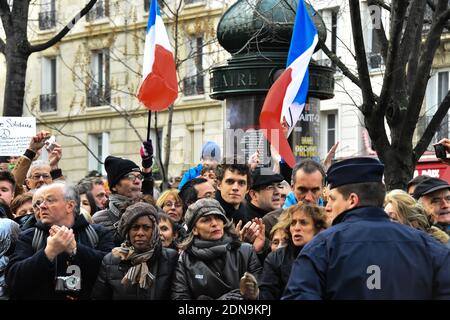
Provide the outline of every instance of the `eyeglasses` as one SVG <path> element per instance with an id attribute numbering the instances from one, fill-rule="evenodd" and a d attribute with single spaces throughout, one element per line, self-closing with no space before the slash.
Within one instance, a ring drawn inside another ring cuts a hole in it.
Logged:
<path id="1" fill-rule="evenodd" d="M 450 203 L 450 196 L 446 196 L 442 197 L 435 197 L 431 198 L 431 204 L 439 204 L 443 201 L 448 202 L 446 203 Z"/>
<path id="2" fill-rule="evenodd" d="M 33 176 L 32 174 L 32 179 L 35 180 L 39 180 L 40 178 L 44 178 L 42 179 L 46 180 L 51 178 L 51 175 L 47 174 L 34 174 Z"/>
<path id="3" fill-rule="evenodd" d="M 177 208 L 183 207 L 182 206 L 182 204 L 178 202 L 177 202 L 168 201 L 164 203 L 163 206 L 164 207 L 173 207 L 173 206 Z"/>
<path id="4" fill-rule="evenodd" d="M 275 191 L 275 188 L 282 189 L 283 187 L 283 185 L 279 183 L 278 184 L 274 184 L 270 185 L 267 186 L 262 188 L 262 190 L 267 191 L 271 191 L 271 192 Z"/>
<path id="5" fill-rule="evenodd" d="M 133 182 L 137 179 L 141 180 L 142 181 L 144 177 L 143 176 L 142 174 L 138 174 L 136 175 L 132 173 L 130 173 L 126 175 L 122 178 L 125 178 Z"/>

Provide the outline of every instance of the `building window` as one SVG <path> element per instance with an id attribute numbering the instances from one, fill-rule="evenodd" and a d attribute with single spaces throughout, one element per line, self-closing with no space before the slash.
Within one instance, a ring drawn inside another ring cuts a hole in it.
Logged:
<path id="1" fill-rule="evenodd" d="M 56 23 L 55 1 L 56 0 L 42 0 L 40 8 L 39 17 L 39 29 L 41 30 L 45 30 L 50 29 L 55 27 Z"/>
<path id="2" fill-rule="evenodd" d="M 41 83 L 42 85 L 40 99 L 40 112 L 51 112 L 57 110 L 57 98 L 56 89 L 57 85 L 56 68 L 56 57 L 52 57 L 50 58 L 43 58 L 42 61 L 41 77 L 42 77 Z"/>
<path id="3" fill-rule="evenodd" d="M 93 107 L 103 105 L 108 105 L 110 102 L 110 62 L 109 49 L 106 49 L 98 51 L 94 51 L 92 55 L 91 66 L 91 82 L 89 87 L 88 98 L 88 106 Z"/>
<path id="4" fill-rule="evenodd" d="M 86 15 L 86 19 L 89 23 L 90 22 L 109 16 L 109 1 L 107 0 L 98 0 L 95 4 Z"/>
<path id="5" fill-rule="evenodd" d="M 330 8 L 324 9 L 319 12 L 324 22 L 327 31 L 326 46 L 335 54 L 337 54 L 337 42 L 338 22 L 339 6 L 334 8 Z M 324 52 L 320 49 L 314 56 L 314 58 L 318 64 L 331 67 L 336 67 Z"/>
<path id="6" fill-rule="evenodd" d="M 144 8 L 145 12 L 148 12 L 150 7 L 150 4 L 152 0 L 144 0 Z M 164 8 L 165 3 L 164 2 L 163 0 L 157 0 L 159 8 L 161 9 Z"/>
<path id="7" fill-rule="evenodd" d="M 366 25 L 367 27 L 366 39 L 367 47 L 367 58 L 368 66 L 369 70 L 378 69 L 382 68 L 384 66 L 384 62 L 381 54 L 382 48 L 381 40 L 378 34 L 379 29 L 383 20 L 382 9 L 378 6 L 374 5 L 366 8 L 368 13 Z"/>
<path id="8" fill-rule="evenodd" d="M 206 1 L 204 0 L 185 0 L 185 3 L 186 5 L 191 4 L 202 2 Z"/>
<path id="9" fill-rule="evenodd" d="M 106 171 L 104 170 L 104 166 L 102 163 L 109 154 L 109 132 L 102 132 L 104 133 L 88 134 L 88 146 L 91 152 L 88 151 L 88 165 L 89 171 L 96 170 L 106 176 Z"/>
<path id="10" fill-rule="evenodd" d="M 330 150 L 332 146 L 336 143 L 336 114 L 332 113 L 331 113 L 327 115 L 327 150 Z"/>
<path id="11" fill-rule="evenodd" d="M 185 96 L 200 95 L 205 93 L 204 87 L 203 64 L 203 37 L 190 37 L 188 44 L 188 58 L 186 62 L 186 75 L 183 81 L 183 93 Z"/>
<path id="12" fill-rule="evenodd" d="M 422 135 L 442 101 L 448 93 L 450 88 L 449 85 L 449 70 L 441 70 L 443 71 L 438 71 L 429 79 L 427 87 L 426 96 L 426 108 L 424 116 L 419 120 L 418 127 L 418 133 Z M 449 134 L 449 118 L 447 114 L 444 118 L 438 131 L 437 131 L 430 144 L 429 149 L 431 149 L 431 145 L 443 138 L 447 138 Z"/>

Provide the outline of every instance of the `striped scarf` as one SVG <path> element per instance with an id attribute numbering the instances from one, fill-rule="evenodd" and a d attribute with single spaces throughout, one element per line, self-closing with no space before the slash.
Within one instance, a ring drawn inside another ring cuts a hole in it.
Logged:
<path id="1" fill-rule="evenodd" d="M 126 273 L 121 282 L 123 284 L 128 284 L 131 279 L 131 285 L 139 283 L 139 287 L 143 289 L 149 289 L 152 285 L 155 279 L 155 275 L 150 272 L 148 268 L 147 261 L 152 258 L 156 249 L 161 245 L 161 242 L 158 230 L 158 224 L 156 218 L 152 215 L 148 215 L 155 229 L 154 229 L 149 243 L 150 250 L 140 253 L 135 252 L 135 249 L 130 242 L 128 234 L 126 237 L 127 239 L 118 247 L 112 249 L 112 255 L 121 258 L 122 261 L 126 260 L 131 262 L 132 266 Z"/>
<path id="2" fill-rule="evenodd" d="M 148 267 L 147 262 L 153 255 L 155 249 L 154 246 L 151 250 L 141 253 L 136 253 L 133 246 L 128 246 L 128 242 L 123 242 L 121 247 L 117 247 L 112 249 L 112 254 L 117 257 L 121 257 L 121 260 L 129 260 L 133 266 L 129 269 L 123 278 L 121 284 L 127 285 L 131 279 L 131 284 L 139 283 L 139 287 L 143 289 L 149 289 L 155 280 L 155 276 L 149 271 Z"/>

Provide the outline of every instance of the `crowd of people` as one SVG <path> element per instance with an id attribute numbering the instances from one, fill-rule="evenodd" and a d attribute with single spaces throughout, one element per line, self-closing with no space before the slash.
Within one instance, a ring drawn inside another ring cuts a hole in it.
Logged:
<path id="1" fill-rule="evenodd" d="M 238 157 L 222 159 L 219 145 L 210 141 L 204 144 L 199 164 L 172 181 L 167 190 L 159 190 L 155 185 L 151 169 L 153 152 L 151 141 L 144 141 L 141 150 L 141 166 L 130 160 L 110 155 L 104 161 L 106 177 L 97 172 L 90 172 L 75 185 L 67 181 L 59 164 L 63 148 L 56 143 L 46 162 L 38 159 L 49 133 L 42 131 L 32 138 L 29 147 L 21 157 L 5 157 L 0 165 L 0 299 L 87 299 L 100 300 L 121 299 L 144 300 L 180 299 L 223 300 L 338 299 L 450 299 L 450 185 L 443 180 L 422 175 L 411 180 L 406 190 L 386 190 L 383 180 L 384 166 L 374 158 L 352 158 L 332 163 L 336 146 L 331 150 L 323 164 L 307 158 L 290 169 L 282 159 L 273 169 L 259 166 L 257 154 L 248 164 Z M 442 143 L 450 150 L 450 140 Z"/>

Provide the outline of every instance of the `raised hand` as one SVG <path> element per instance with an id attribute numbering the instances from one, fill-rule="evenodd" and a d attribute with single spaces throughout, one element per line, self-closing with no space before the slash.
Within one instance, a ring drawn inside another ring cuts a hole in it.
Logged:
<path id="1" fill-rule="evenodd" d="M 149 168 L 151 167 L 153 163 L 153 158 L 152 160 L 153 155 L 153 151 L 152 140 L 150 139 L 148 140 L 143 142 L 140 149 L 140 153 L 142 160 L 142 167 L 145 168 Z"/>

